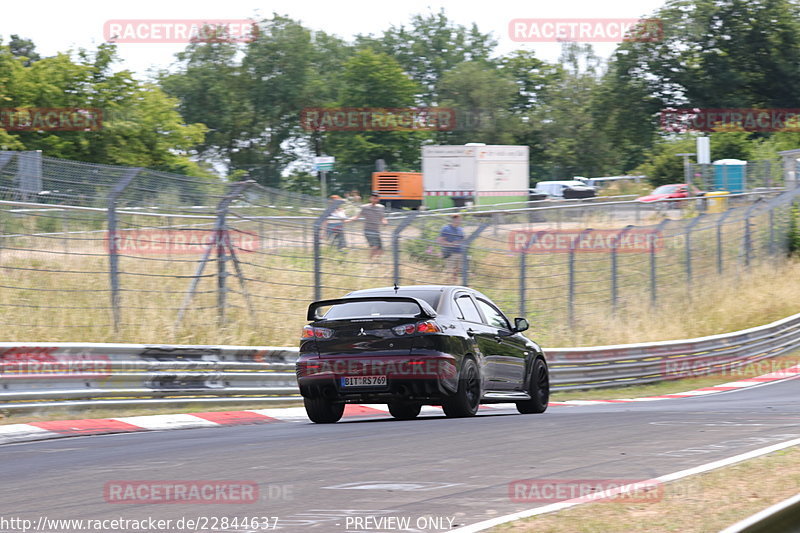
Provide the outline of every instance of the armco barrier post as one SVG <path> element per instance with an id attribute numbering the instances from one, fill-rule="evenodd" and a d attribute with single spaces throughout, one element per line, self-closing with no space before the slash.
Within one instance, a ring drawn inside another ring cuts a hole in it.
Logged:
<path id="1" fill-rule="evenodd" d="M 323 225 L 331 213 L 345 201 L 342 200 L 335 200 L 329 204 L 321 215 L 313 222 L 313 249 L 314 271 L 314 300 L 320 300 L 322 292 L 321 265 L 322 261 L 321 252 L 321 230 Z"/>
<path id="2" fill-rule="evenodd" d="M 483 223 L 468 236 L 463 243 L 462 260 L 462 284 L 466 287 L 468 284 L 468 277 L 469 257 L 468 259 L 469 250 L 472 244 L 489 225 L 489 223 Z"/>
<path id="3" fill-rule="evenodd" d="M 121 319 L 118 253 L 116 203 L 118 198 L 131 182 L 138 174 L 142 168 L 132 168 L 127 171 L 110 192 L 108 198 L 107 221 L 107 232 L 109 255 L 109 269 L 111 296 L 111 303 L 114 331 L 118 332 Z"/>
<path id="4" fill-rule="evenodd" d="M 611 250 L 611 270 L 610 274 L 611 280 L 611 294 L 612 308 L 615 313 L 617 311 L 618 297 L 618 258 L 617 251 L 619 244 L 627 232 L 635 226 L 632 225 L 628 225 L 618 232 L 617 237 Z"/>
<path id="5" fill-rule="evenodd" d="M 419 214 L 419 211 L 411 211 L 396 227 L 392 234 L 393 271 L 394 283 L 396 286 L 400 284 L 400 250 L 399 241 L 401 232 L 410 225 Z"/>

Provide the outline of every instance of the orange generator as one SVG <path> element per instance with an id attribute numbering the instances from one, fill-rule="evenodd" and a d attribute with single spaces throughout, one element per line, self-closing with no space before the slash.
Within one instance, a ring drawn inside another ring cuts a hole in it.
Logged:
<path id="1" fill-rule="evenodd" d="M 372 191 L 378 191 L 380 198 L 380 202 L 390 208 L 396 209 L 407 208 L 418 209 L 423 203 L 423 183 L 422 174 L 418 172 L 373 172 L 372 177 Z"/>

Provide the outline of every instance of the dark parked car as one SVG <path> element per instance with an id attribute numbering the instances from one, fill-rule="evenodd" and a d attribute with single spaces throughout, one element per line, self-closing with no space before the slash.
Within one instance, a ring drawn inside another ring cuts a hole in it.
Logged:
<path id="1" fill-rule="evenodd" d="M 440 405 L 448 417 L 473 416 L 481 403 L 515 402 L 520 413 L 541 413 L 546 410 L 549 397 L 549 372 L 542 349 L 520 333 L 529 327 L 525 318 L 516 318 L 512 324 L 494 303 L 480 292 L 461 286 L 407 286 L 370 289 L 353 292 L 340 299 L 316 301 L 309 306 L 307 317 L 311 324 L 304 326 L 296 370 L 299 386 L 309 418 L 316 423 L 332 423 L 341 419 L 346 403 L 386 403 L 394 418 L 410 419 L 419 415 L 422 405 Z"/>

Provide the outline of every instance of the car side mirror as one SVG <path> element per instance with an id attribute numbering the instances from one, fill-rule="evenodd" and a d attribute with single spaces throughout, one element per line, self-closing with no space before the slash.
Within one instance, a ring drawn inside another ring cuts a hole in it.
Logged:
<path id="1" fill-rule="evenodd" d="M 529 329 L 529 325 L 528 321 L 524 318 L 518 317 L 514 319 L 514 332 L 521 332 Z"/>

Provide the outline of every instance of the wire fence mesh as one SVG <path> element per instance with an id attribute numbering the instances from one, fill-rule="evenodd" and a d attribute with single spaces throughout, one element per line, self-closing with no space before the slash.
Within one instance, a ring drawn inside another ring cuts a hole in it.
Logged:
<path id="1" fill-rule="evenodd" d="M 10 339 L 37 341 L 106 341 L 192 343 L 294 344 L 310 300 L 340 296 L 353 290 L 396 284 L 467 284 L 484 292 L 509 312 L 530 317 L 539 329 L 568 330 L 636 310 L 644 302 L 656 306 L 666 294 L 680 293 L 691 299 L 694 290 L 721 275 L 736 275 L 761 262 L 778 262 L 786 258 L 792 229 L 792 206 L 800 189 L 784 190 L 769 188 L 716 200 L 696 198 L 649 204 L 624 199 L 611 201 L 536 202 L 493 209 L 487 206 L 459 210 L 464 239 L 448 249 L 441 239 L 443 227 L 452 223 L 453 210 L 387 212 L 376 228 L 366 227 L 359 203 L 332 203 L 247 182 L 232 183 L 145 170 L 63 161 L 4 152 L 0 161 L 0 325 Z"/>

